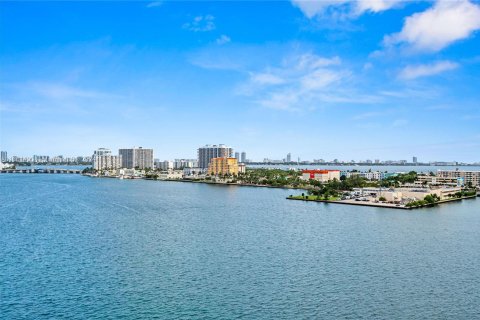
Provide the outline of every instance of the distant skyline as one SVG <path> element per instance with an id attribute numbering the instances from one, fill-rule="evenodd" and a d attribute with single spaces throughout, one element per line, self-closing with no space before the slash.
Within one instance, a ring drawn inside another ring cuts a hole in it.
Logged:
<path id="1" fill-rule="evenodd" d="M 90 155 L 101 146 L 116 151 L 120 148 L 138 146 L 154 149 L 154 156 L 161 159 L 194 158 L 198 147 L 208 144 L 227 144 L 256 162 L 264 158 L 283 159 L 290 151 L 292 159 L 387 160 L 411 160 L 415 155 L 419 162 L 437 161 L 480 162 L 480 1 L 366 1 L 294 1 L 143 2 L 0 2 L 0 149 L 17 156 L 48 155 Z"/>

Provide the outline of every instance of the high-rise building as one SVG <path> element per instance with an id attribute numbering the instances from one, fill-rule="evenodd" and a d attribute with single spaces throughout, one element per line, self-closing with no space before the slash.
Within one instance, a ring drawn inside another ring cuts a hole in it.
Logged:
<path id="1" fill-rule="evenodd" d="M 235 157 L 237 160 L 237 162 L 241 162 L 240 159 L 241 161 L 240 157 L 240 153 L 239 152 L 235 152 Z"/>
<path id="2" fill-rule="evenodd" d="M 291 153 L 288 153 L 286 158 L 286 162 L 289 163 L 291 162 Z"/>
<path id="3" fill-rule="evenodd" d="M 98 148 L 98 149 L 94 151 L 94 157 L 95 155 L 102 156 L 107 155 L 111 155 L 111 150 L 107 148 Z"/>
<path id="4" fill-rule="evenodd" d="M 211 175 L 223 175 L 227 174 L 234 175 L 238 175 L 239 166 L 236 158 L 224 157 L 220 157 L 216 158 L 212 158 L 208 167 L 208 173 Z"/>
<path id="5" fill-rule="evenodd" d="M 223 144 L 218 145 L 206 145 L 203 147 L 198 148 L 198 166 L 203 169 L 208 168 L 211 158 L 229 157 L 227 158 L 232 157 L 233 149 Z"/>
<path id="6" fill-rule="evenodd" d="M 412 161 L 415 165 L 417 162 L 417 157 L 414 156 L 412 160 L 414 161 Z"/>
<path id="7" fill-rule="evenodd" d="M 246 152 L 242 152 L 241 155 L 241 163 L 246 163 L 247 159 L 246 158 Z"/>
<path id="8" fill-rule="evenodd" d="M 8 161 L 7 152 L 8 151 L 1 151 L 1 155 L 0 159 L 1 157 L 1 162 L 6 162 Z"/>
<path id="9" fill-rule="evenodd" d="M 94 155 L 93 158 L 93 168 L 98 171 L 101 170 L 112 170 L 121 168 L 121 156 L 111 155 Z"/>
<path id="10" fill-rule="evenodd" d="M 119 149 L 119 155 L 121 158 L 121 167 L 123 168 L 132 169 L 136 168 L 141 169 L 153 169 L 153 149 L 145 149 L 141 147 L 134 147 L 129 149 Z"/>
<path id="11" fill-rule="evenodd" d="M 111 150 L 106 148 L 98 148 L 94 153 L 92 157 L 92 164 L 94 169 L 99 171 L 100 170 L 104 170 L 117 169 L 121 168 L 121 156 L 116 156 L 112 155 Z"/>

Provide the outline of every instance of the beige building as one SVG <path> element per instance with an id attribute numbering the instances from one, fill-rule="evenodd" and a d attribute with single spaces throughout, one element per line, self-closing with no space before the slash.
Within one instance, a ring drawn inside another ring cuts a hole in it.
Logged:
<path id="1" fill-rule="evenodd" d="M 438 170 L 437 175 L 438 177 L 447 178 L 455 178 L 467 185 L 470 183 L 474 186 L 480 186 L 480 171 L 475 171 L 453 170 Z"/>
<path id="2" fill-rule="evenodd" d="M 208 174 L 213 175 L 223 175 L 227 174 L 234 175 L 238 175 L 239 171 L 239 169 L 238 162 L 236 158 L 222 157 L 218 157 L 220 158 L 212 158 L 210 161 L 208 168 Z"/>
<path id="3" fill-rule="evenodd" d="M 430 188 L 426 188 L 415 187 L 411 188 L 397 188 L 393 189 L 377 188 L 354 188 L 354 192 L 360 192 L 364 196 L 368 196 L 373 195 L 378 198 L 383 196 L 387 202 L 399 202 L 408 199 L 423 200 L 425 196 L 434 194 L 438 196 L 440 200 L 448 199 L 449 195 L 453 195 L 458 192 L 462 191 L 462 187 L 454 187 Z"/>

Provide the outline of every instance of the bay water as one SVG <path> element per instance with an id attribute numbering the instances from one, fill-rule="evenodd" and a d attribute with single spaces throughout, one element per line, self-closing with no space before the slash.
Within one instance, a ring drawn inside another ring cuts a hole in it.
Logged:
<path id="1" fill-rule="evenodd" d="M 480 319 L 480 198 L 410 211 L 285 200 L 285 196 L 302 192 L 293 190 L 137 180 L 124 180 L 56 174 L 1 174 L 0 179 L 0 319 L 358 319 Z"/>

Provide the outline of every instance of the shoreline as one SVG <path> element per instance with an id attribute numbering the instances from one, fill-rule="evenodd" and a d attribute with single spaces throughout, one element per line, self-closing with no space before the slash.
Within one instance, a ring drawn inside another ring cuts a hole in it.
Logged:
<path id="1" fill-rule="evenodd" d="M 458 201 L 474 199 L 480 196 L 478 193 L 477 195 L 467 196 L 459 198 L 453 199 L 442 200 L 433 204 L 428 204 L 420 206 L 411 207 L 401 206 L 403 205 L 398 206 L 395 204 L 380 204 L 374 203 L 356 202 L 341 200 L 331 200 L 311 199 L 291 197 L 286 197 L 287 200 L 307 201 L 316 202 L 331 203 L 338 204 L 359 206 L 384 208 L 395 209 L 411 210 L 430 207 L 435 207 L 436 205 L 440 205 L 450 203 L 458 202 Z"/>

